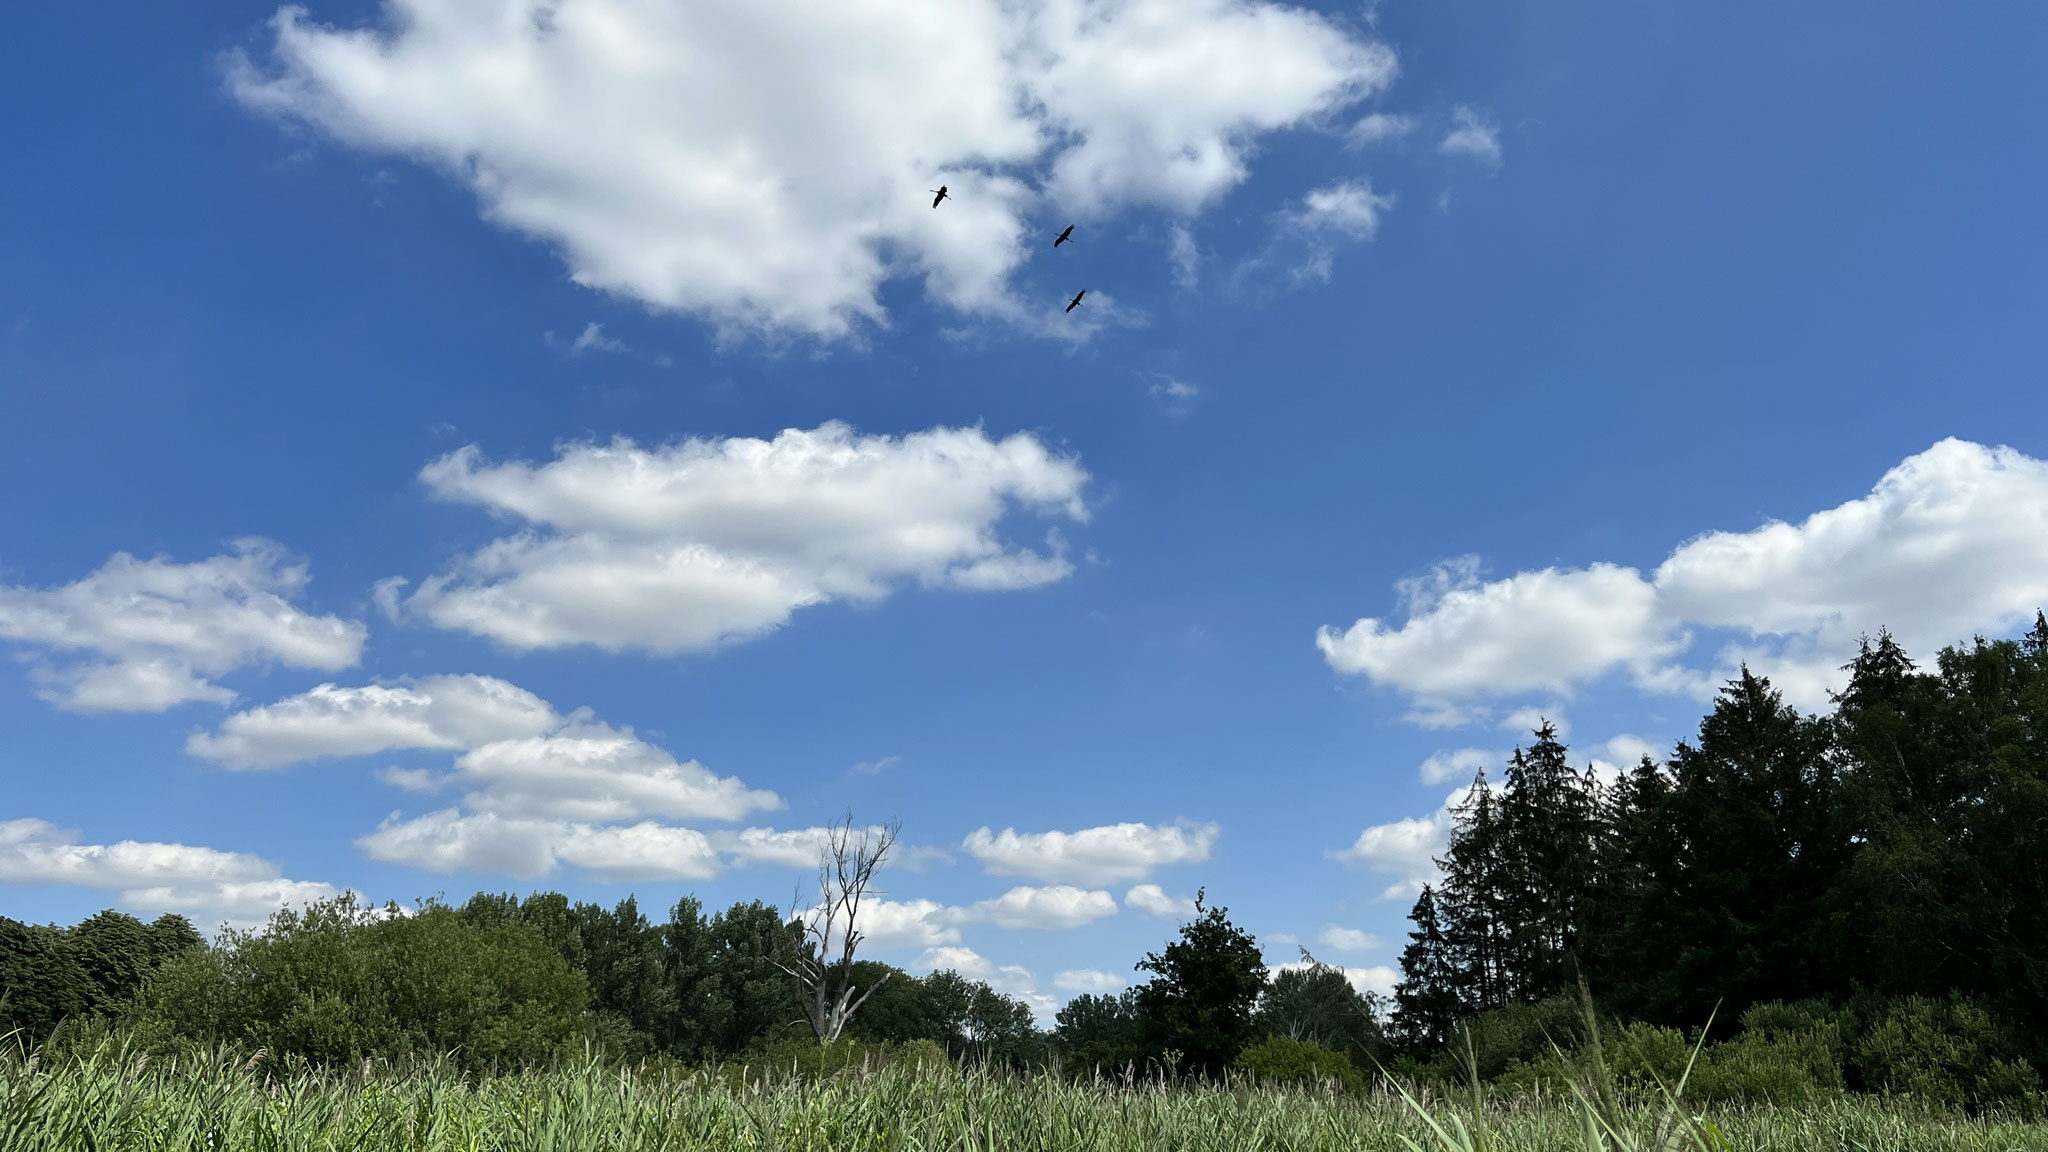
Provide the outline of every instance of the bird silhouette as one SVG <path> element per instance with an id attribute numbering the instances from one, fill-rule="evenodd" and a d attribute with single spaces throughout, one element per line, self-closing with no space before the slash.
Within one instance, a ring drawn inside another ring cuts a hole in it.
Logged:
<path id="1" fill-rule="evenodd" d="M 1070 224 L 1058 236 L 1055 241 L 1053 246 L 1056 248 L 1070 239 L 1074 226 Z"/>
<path id="2" fill-rule="evenodd" d="M 932 206 L 936 208 L 942 200 L 948 198 L 947 186 L 942 184 L 941 188 L 936 190 L 928 190 L 936 193 Z"/>
<path id="3" fill-rule="evenodd" d="M 1067 306 L 1065 311 L 1070 312 L 1081 303 L 1086 291 L 1085 289 L 1077 293 Z"/>

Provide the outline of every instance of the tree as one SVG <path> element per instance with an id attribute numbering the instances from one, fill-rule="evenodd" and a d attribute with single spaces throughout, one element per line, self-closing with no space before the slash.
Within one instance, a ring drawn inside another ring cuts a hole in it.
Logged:
<path id="1" fill-rule="evenodd" d="M 1134 969 L 1152 973 L 1154 978 L 1136 989 L 1137 1038 L 1143 1051 L 1155 1057 L 1177 1052 L 1185 1069 L 1217 1076 L 1258 1036 L 1254 1009 L 1267 981 L 1264 960 L 1254 938 L 1227 920 L 1227 908 L 1204 908 L 1205 891 L 1198 891 L 1195 920 L 1181 927 L 1180 938 L 1136 964 Z"/>
<path id="2" fill-rule="evenodd" d="M 517 922 L 474 926 L 454 909 L 431 901 L 409 916 L 394 905 L 372 910 L 346 895 L 299 910 L 280 909 L 261 932 L 229 932 L 219 948 L 184 953 L 147 986 L 137 1004 L 137 1033 L 149 1042 L 176 1046 L 234 1041 L 330 1066 L 353 1064 L 365 1058 L 451 1052 L 458 1066 L 473 1072 L 537 1061 L 565 1051 L 586 1033 L 588 996 L 585 981 L 535 929 Z"/>
<path id="3" fill-rule="evenodd" d="M 1135 1061 L 1139 1055 L 1133 1042 L 1137 1019 L 1136 989 L 1126 988 L 1119 994 L 1082 994 L 1075 997 L 1059 1010 L 1055 1017 L 1054 1039 L 1076 1070 L 1084 1072 L 1095 1070 L 1119 1071 Z"/>
<path id="4" fill-rule="evenodd" d="M 711 922 L 715 991 L 708 993 L 719 1011 L 713 1030 L 716 1051 L 730 1056 L 758 1042 L 805 1024 L 807 1014 L 799 989 L 787 976 L 802 951 L 803 927 L 772 906 L 759 901 L 737 902 Z"/>
<path id="5" fill-rule="evenodd" d="M 781 967 L 803 990 L 805 1015 L 821 1045 L 835 1043 L 852 1016 L 880 982 L 857 995 L 852 968 L 859 943 L 865 937 L 859 926 L 860 908 L 874 875 L 895 842 L 901 827 L 896 822 L 882 829 L 863 829 L 855 838 L 850 811 L 840 824 L 828 827 L 818 875 L 819 903 L 807 913 L 800 911 L 800 900 L 793 904 L 792 917 L 801 920 L 806 943 L 802 952 Z"/>
<path id="6" fill-rule="evenodd" d="M 1445 1046 L 1453 1028 L 1466 1011 L 1450 947 L 1438 918 L 1435 894 L 1431 886 L 1425 885 L 1409 915 L 1415 926 L 1399 960 L 1404 976 L 1395 991 L 1394 1033 L 1404 1046 L 1417 1053 L 1434 1052 Z"/>
<path id="7" fill-rule="evenodd" d="M 1380 1019 L 1381 1005 L 1376 994 L 1360 992 L 1341 969 L 1318 961 L 1305 947 L 1300 949 L 1301 966 L 1287 968 L 1275 974 L 1259 999 L 1256 1015 L 1258 1026 L 1273 1035 L 1364 1058 L 1378 1057 L 1386 1045 Z"/>
<path id="8" fill-rule="evenodd" d="M 62 1020 L 85 1011 L 90 991 L 87 976 L 66 944 L 64 929 L 51 925 L 28 925 L 0 916 L 0 1040 L 19 1029 L 18 1042 L 29 1048 L 44 1043 Z"/>

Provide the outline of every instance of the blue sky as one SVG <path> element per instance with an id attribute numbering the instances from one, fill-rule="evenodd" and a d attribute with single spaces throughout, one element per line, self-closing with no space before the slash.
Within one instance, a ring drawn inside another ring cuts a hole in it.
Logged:
<path id="1" fill-rule="evenodd" d="M 2048 16 L 2027 7 L 1546 5 L 1513 14 L 1473 1 L 1294 7 L 1237 0 L 717 4 L 403 2 L 76 11 L 16 12 L 0 50 L 8 253 L 0 271 L 0 689 L 0 913 L 68 923 L 106 906 L 249 923 L 275 902 L 352 888 L 375 900 L 549 887 L 586 900 L 790 899 L 803 833 L 842 814 L 904 823 L 880 958 L 982 974 L 1040 1008 L 1124 978 L 1201 884 L 1284 963 L 1297 940 L 1384 989 L 1451 790 L 1526 736 L 1535 714 L 1563 719 L 1577 757 L 1617 763 L 1689 735 L 1719 677 L 1745 659 L 1815 708 L 1856 634 L 1889 625 L 1918 656 L 1975 633 L 2009 635 L 2048 598 L 2048 440 L 2041 428 L 2045 80 L 2034 59 Z"/>

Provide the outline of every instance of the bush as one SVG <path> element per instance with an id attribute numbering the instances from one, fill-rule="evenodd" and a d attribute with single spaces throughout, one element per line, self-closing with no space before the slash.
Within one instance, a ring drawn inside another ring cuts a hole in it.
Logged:
<path id="1" fill-rule="evenodd" d="M 1473 1055 L 1481 1079 L 1491 1081 L 1505 1073 L 1513 1064 L 1538 1065 L 1554 1056 L 1553 1044 L 1570 1053 L 1584 1042 L 1584 1018 L 1578 997 L 1561 995 L 1537 1002 L 1512 1004 L 1481 1013 L 1470 1021 Z M 1463 1037 L 1454 1029 L 1448 1057 L 1455 1074 L 1462 1077 Z"/>
<path id="2" fill-rule="evenodd" d="M 1733 1040 L 1706 1048 L 1684 1095 L 1704 1102 L 1734 1101 L 1783 1105 L 1807 1103 L 1840 1096 L 1846 1090 L 1832 1035 L 1823 1029 L 1794 1032 L 1746 1032 Z"/>
<path id="3" fill-rule="evenodd" d="M 793 1037 L 756 1045 L 724 1067 L 730 1079 L 743 1070 L 746 1078 L 759 1079 L 765 1073 L 773 1081 L 792 1077 L 809 1081 L 847 1071 L 874 1070 L 901 1066 L 949 1074 L 957 1072 L 957 1065 L 942 1046 L 927 1037 L 903 1043 L 862 1041 L 843 1037 L 830 1046 L 821 1045 L 813 1037 Z"/>
<path id="4" fill-rule="evenodd" d="M 1235 1067 L 1262 1082 L 1316 1087 L 1333 1079 L 1348 1091 L 1362 1091 L 1365 1086 L 1364 1078 L 1348 1056 L 1311 1042 L 1295 1040 L 1280 1036 L 1269 1036 L 1264 1040 L 1245 1049 L 1234 1062 Z"/>
<path id="5" fill-rule="evenodd" d="M 1605 1039 L 1604 1058 L 1618 1086 L 1633 1092 L 1656 1092 L 1659 1083 L 1675 1091 L 1691 1057 L 1692 1047 L 1678 1030 L 1638 1022 L 1622 1026 Z"/>
<path id="6" fill-rule="evenodd" d="M 1908 1096 L 1937 1107 L 1979 1110 L 1989 1107 L 2023 1110 L 2039 1107 L 2041 1082 L 2038 1072 L 2017 1054 L 2015 1037 L 1995 1023 L 1983 1005 L 1959 996 L 1943 1001 L 1917 996 L 1887 1001 L 1871 1013 L 1866 1028 L 1851 1047 L 1851 1055 L 1863 1084 L 1872 1091 Z"/>

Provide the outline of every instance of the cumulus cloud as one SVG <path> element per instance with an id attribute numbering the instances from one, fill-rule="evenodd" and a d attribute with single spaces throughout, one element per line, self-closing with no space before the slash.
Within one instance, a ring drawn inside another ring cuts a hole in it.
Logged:
<path id="1" fill-rule="evenodd" d="M 503 680 L 479 675 L 445 675 L 357 687 L 321 684 L 310 691 L 229 716 L 213 734 L 196 733 L 187 740 L 187 752 L 237 769 L 278 767 L 317 758 L 365 755 L 400 749 L 462 750 L 499 740 L 542 735 L 564 722 L 544 700 Z"/>
<path id="2" fill-rule="evenodd" d="M 460 790 L 459 805 L 409 818 L 396 811 L 356 844 L 372 858 L 438 872 L 490 873 L 533 879 L 566 864 L 606 879 L 704 878 L 716 873 L 723 859 L 814 866 L 824 830 L 751 828 L 709 834 L 670 822 L 735 821 L 784 806 L 779 795 L 718 774 L 579 710 L 566 717 L 534 694 L 492 677 L 428 676 L 384 685 L 341 687 L 331 684 L 231 716 L 214 732 L 190 737 L 188 750 L 238 768 L 275 767 L 310 759 L 408 749 L 456 752 L 448 770 L 386 766 L 376 773 L 386 784 L 420 796 Z"/>
<path id="3" fill-rule="evenodd" d="M 255 855 L 180 844 L 126 840 L 111 844 L 78 844 L 78 834 L 38 818 L 0 821 L 0 883 L 23 885 L 65 885 L 115 891 L 122 906 L 144 914 L 170 912 L 185 914 L 203 927 L 224 922 L 239 928 L 260 926 L 277 908 L 337 897 L 342 891 L 328 884 L 285 879 L 277 865 Z"/>
<path id="4" fill-rule="evenodd" d="M 1018 886 L 997 897 L 982 900 L 955 911 L 954 918 L 960 922 L 984 922 L 1011 929 L 1061 930 L 1075 928 L 1116 913 L 1118 905 L 1110 892 L 1059 885 L 1044 887 Z"/>
<path id="5" fill-rule="evenodd" d="M 1073 994 L 1108 994 L 1117 992 L 1126 986 L 1128 981 L 1120 976 L 1094 969 L 1068 969 L 1058 973 L 1054 980 L 1054 986 L 1057 990 Z"/>
<path id="6" fill-rule="evenodd" d="M 1338 951 L 1368 951 L 1378 948 L 1381 942 L 1378 937 L 1361 930 L 1330 925 L 1324 928 L 1319 937 L 1320 943 L 1326 948 Z"/>
<path id="7" fill-rule="evenodd" d="M 1473 790 L 1469 784 L 1451 792 L 1436 811 L 1424 817 L 1411 817 L 1365 828 L 1351 846 L 1333 854 L 1339 860 L 1375 871 L 1395 874 L 1399 878 L 1383 889 L 1377 899 L 1384 901 L 1414 899 L 1425 885 L 1434 883 L 1440 872 L 1436 862 L 1446 851 L 1453 822 L 1452 811 L 1464 802 Z"/>
<path id="8" fill-rule="evenodd" d="M 77 712 L 161 711 L 189 701 L 229 704 L 235 694 L 212 679 L 238 668 L 273 661 L 294 667 L 334 671 L 358 664 L 367 630 L 360 623 L 306 613 L 294 604 L 311 579 L 307 568 L 267 540 L 236 541 L 234 553 L 184 565 L 118 553 L 97 571 L 74 583 L 46 589 L 0 585 L 0 636 L 39 650 L 34 672 L 42 699 Z"/>
<path id="9" fill-rule="evenodd" d="M 922 899 L 900 901 L 880 900 L 863 900 L 860 910 L 859 927 L 868 946 L 878 949 L 905 947 L 929 948 L 960 943 L 958 910 L 930 900 Z"/>
<path id="10" fill-rule="evenodd" d="M 1775 521 L 1745 532 L 1713 531 L 1681 544 L 1652 574 L 1603 562 L 1581 569 L 1549 568 L 1482 583 L 1471 560 L 1453 562 L 1402 588 L 1408 619 L 1397 628 L 1368 617 L 1343 630 L 1322 628 L 1316 640 L 1332 668 L 1398 689 L 1414 701 L 1419 719 L 1441 712 L 1467 719 L 1488 700 L 1532 691 L 1568 698 L 1572 687 L 1616 670 L 1627 671 L 1639 689 L 1705 698 L 1744 661 L 1784 690 L 1789 701 L 1809 709 L 1824 708 L 1859 635 L 1887 626 L 1907 649 L 1930 655 L 1944 644 L 2017 629 L 2048 599 L 2048 465 L 2006 447 L 1990 447 L 1950 438 L 1902 462 L 1884 475 L 1867 495 L 1811 515 L 1798 524 Z M 1681 659 L 1694 643 L 1694 629 L 1732 635 L 1706 663 Z"/>
<path id="11" fill-rule="evenodd" d="M 1453 127 L 1439 143 L 1438 150 L 1446 155 L 1471 157 L 1495 166 L 1501 164 L 1502 156 L 1498 125 L 1485 110 L 1466 105 L 1459 105 L 1453 111 Z"/>
<path id="12" fill-rule="evenodd" d="M 904 581 L 979 590 L 1026 588 L 1062 579 L 1072 571 L 1055 538 L 1045 553 L 1009 545 L 996 528 L 1013 509 L 1085 521 L 1084 470 L 1023 433 L 994 442 L 979 429 L 935 429 L 899 437 L 864 436 L 837 422 L 811 430 L 786 430 L 770 441 L 747 438 L 688 440 L 650 451 L 625 440 L 564 446 L 552 463 L 485 464 L 472 446 L 428 464 L 421 478 L 439 498 L 476 504 L 536 526 L 488 544 L 451 572 L 425 580 L 406 605 L 439 626 L 469 631 L 521 650 L 582 644 L 665 653 L 704 650 L 772 630 L 799 608 L 837 600 L 878 601 Z"/>
<path id="13" fill-rule="evenodd" d="M 1142 884 L 1129 888 L 1124 897 L 1124 905 L 1160 917 L 1192 917 L 1196 914 L 1194 897 L 1169 897 L 1158 884 Z"/>
<path id="14" fill-rule="evenodd" d="M 967 979 L 981 981 L 997 992 L 1022 1001 L 1030 1007 L 1042 1023 L 1050 1018 L 1058 1007 L 1058 999 L 1037 991 L 1035 976 L 1025 967 L 1014 965 L 997 965 L 970 948 L 954 946 L 929 947 L 910 967 L 912 971 L 952 971 Z"/>
<path id="15" fill-rule="evenodd" d="M 1323 965 L 1341 973 L 1360 995 L 1371 993 L 1384 998 L 1391 997 L 1400 978 L 1399 974 L 1393 967 L 1386 965 L 1355 967 L 1335 965 Z M 1275 965 L 1267 965 L 1269 979 L 1281 972 L 1306 969 L 1311 966 L 1309 961 L 1296 961 Z"/>
<path id="16" fill-rule="evenodd" d="M 1471 748 L 1436 752 L 1424 761 L 1419 771 L 1419 778 L 1424 785 L 1433 786 L 1454 780 L 1471 781 L 1481 770 L 1491 770 L 1508 761 L 1509 753 L 1505 751 Z"/>
<path id="17" fill-rule="evenodd" d="M 612 822 L 654 817 L 685 819 L 736 820 L 758 810 L 782 808 L 783 802 L 774 792 L 749 789 L 735 777 L 718 777 L 695 761 L 679 762 L 669 752 L 639 739 L 630 729 L 615 729 L 597 721 L 580 721 L 543 736 L 490 742 L 464 753 L 438 785 L 468 788 L 463 802 L 474 811 L 511 817 Z"/>
<path id="18" fill-rule="evenodd" d="M 532 879 L 547 876 L 563 863 L 576 866 L 596 878 L 620 881 L 702 879 L 717 873 L 717 855 L 705 833 L 646 820 L 629 826 L 597 826 L 585 822 L 539 819 L 490 811 L 467 813 L 453 807 L 408 820 L 396 813 L 355 843 L 371 859 L 442 873 L 482 873 Z"/>
<path id="19" fill-rule="evenodd" d="M 491 222 L 552 245 L 579 284 L 706 319 L 724 331 L 840 337 L 886 321 L 878 289 L 894 277 L 920 277 L 928 297 L 967 316 L 1016 317 L 1010 282 L 1029 252 L 1027 217 L 1047 202 L 1096 218 L 1132 205 L 1192 214 L 1240 183 L 1258 136 L 1331 114 L 1387 86 L 1396 71 L 1393 53 L 1306 9 L 1258 0 L 810 0 L 727 7 L 602 0 L 481 5 L 461 0 L 387 0 L 381 28 L 330 28 L 296 5 L 276 13 L 269 61 L 236 60 L 229 88 L 245 106 L 305 124 L 354 149 L 419 157 L 468 186 Z M 928 190 L 944 183 L 954 197 L 934 212 Z"/>
<path id="20" fill-rule="evenodd" d="M 961 846 L 992 874 L 1025 876 L 1048 881 L 1067 881 L 1100 885 L 1140 879 L 1162 866 L 1206 861 L 1220 828 L 1213 823 L 1160 826 L 1131 822 L 1076 831 L 1021 834 L 1008 827 L 999 834 L 984 826 L 969 835 Z"/>

